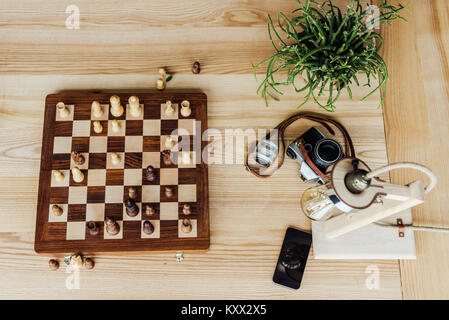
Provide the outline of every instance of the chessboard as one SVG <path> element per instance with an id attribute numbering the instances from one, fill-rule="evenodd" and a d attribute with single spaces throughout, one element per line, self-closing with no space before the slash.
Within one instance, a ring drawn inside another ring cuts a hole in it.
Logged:
<path id="1" fill-rule="evenodd" d="M 202 152 L 208 143 L 201 138 L 207 127 L 207 99 L 204 93 L 181 92 L 125 93 L 77 93 L 50 94 L 46 97 L 38 198 L 35 243 L 35 252 L 42 253 L 137 251 L 202 250 L 209 248 L 208 168 Z M 124 113 L 111 112 L 113 102 L 110 96 L 115 96 Z M 186 103 L 188 112 L 181 112 Z M 134 109 L 129 107 L 132 100 Z"/>

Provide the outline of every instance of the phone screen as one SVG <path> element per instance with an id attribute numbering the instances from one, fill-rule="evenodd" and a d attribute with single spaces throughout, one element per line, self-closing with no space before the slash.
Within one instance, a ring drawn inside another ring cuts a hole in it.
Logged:
<path id="1" fill-rule="evenodd" d="M 288 228 L 286 232 L 273 277 L 273 281 L 278 284 L 294 289 L 299 289 L 305 268 L 310 249 L 312 238 L 311 234 L 292 228 Z"/>

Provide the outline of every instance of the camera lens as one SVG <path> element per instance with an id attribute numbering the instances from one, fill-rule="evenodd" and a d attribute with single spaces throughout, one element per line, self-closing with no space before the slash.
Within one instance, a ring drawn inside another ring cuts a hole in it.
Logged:
<path id="1" fill-rule="evenodd" d="M 336 162 L 342 157 L 343 153 L 341 145 L 335 140 L 327 138 L 320 140 L 315 146 L 313 154 L 314 162 L 322 167 L 326 168 Z"/>

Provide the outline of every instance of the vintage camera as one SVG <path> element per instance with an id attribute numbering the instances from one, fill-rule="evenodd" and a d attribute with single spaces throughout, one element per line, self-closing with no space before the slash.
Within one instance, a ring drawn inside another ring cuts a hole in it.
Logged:
<path id="1" fill-rule="evenodd" d="M 343 150 L 340 144 L 335 139 L 327 138 L 315 127 L 313 127 L 306 132 L 289 145 L 286 151 L 287 156 L 292 159 L 297 160 L 300 165 L 300 174 L 303 181 L 317 181 L 324 184 L 324 182 L 320 176 L 320 173 L 325 174 L 328 167 L 335 163 L 344 156 Z M 309 158 L 310 160 L 320 172 L 316 172 L 306 161 L 305 158 Z M 301 144 L 303 148 L 300 147 Z"/>

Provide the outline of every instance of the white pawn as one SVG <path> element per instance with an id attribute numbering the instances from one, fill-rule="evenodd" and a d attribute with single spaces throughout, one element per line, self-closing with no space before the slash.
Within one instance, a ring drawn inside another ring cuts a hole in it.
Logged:
<path id="1" fill-rule="evenodd" d="M 167 136 L 165 140 L 165 147 L 169 149 L 172 149 L 174 147 L 175 143 L 175 142 L 171 136 Z"/>
<path id="2" fill-rule="evenodd" d="M 98 134 L 102 133 L 103 129 L 103 127 L 101 123 L 99 123 L 101 122 L 97 120 L 93 122 L 93 126 L 94 132 Z"/>
<path id="3" fill-rule="evenodd" d="M 120 156 L 118 154 L 114 152 L 115 153 L 111 153 L 111 160 L 112 164 L 117 165 L 120 163 Z"/>
<path id="4" fill-rule="evenodd" d="M 181 102 L 181 108 L 180 112 L 183 117 L 189 117 L 191 114 L 190 102 L 186 100 L 185 100 Z"/>
<path id="5" fill-rule="evenodd" d="M 97 101 L 93 101 L 91 105 L 92 110 L 94 117 L 98 118 L 102 117 L 104 113 L 99 102 Z"/>
<path id="6" fill-rule="evenodd" d="M 124 109 L 120 102 L 120 98 L 116 95 L 114 95 L 110 97 L 111 110 L 111 114 L 115 117 L 119 117 L 124 113 Z"/>
<path id="7" fill-rule="evenodd" d="M 187 165 L 188 163 L 189 165 L 191 163 L 191 159 L 190 152 L 183 152 L 182 157 L 182 163 Z"/>
<path id="8" fill-rule="evenodd" d="M 175 109 L 174 109 L 170 100 L 169 99 L 166 103 L 165 110 L 165 115 L 168 116 L 173 116 L 175 112 Z"/>
<path id="9" fill-rule="evenodd" d="M 129 105 L 130 109 L 129 111 L 131 116 L 136 117 L 140 117 L 142 113 L 142 109 L 140 105 L 139 98 L 136 96 L 131 96 L 128 100 Z"/>
<path id="10" fill-rule="evenodd" d="M 84 179 L 84 175 L 82 171 L 77 167 L 73 167 L 75 168 L 72 168 L 72 173 L 73 181 L 76 181 L 74 182 L 79 183 L 83 181 Z"/>
<path id="11" fill-rule="evenodd" d="M 120 132 L 120 128 L 121 128 L 120 124 L 118 120 L 115 119 L 111 121 L 111 125 L 112 131 L 116 133 Z"/>
<path id="12" fill-rule="evenodd" d="M 69 116 L 70 112 L 63 102 L 58 102 L 56 106 L 58 113 L 59 111 L 59 115 L 61 118 L 65 118 Z"/>
<path id="13" fill-rule="evenodd" d="M 59 170 L 55 170 L 53 173 L 54 177 L 57 182 L 62 182 L 64 179 L 64 174 Z"/>

